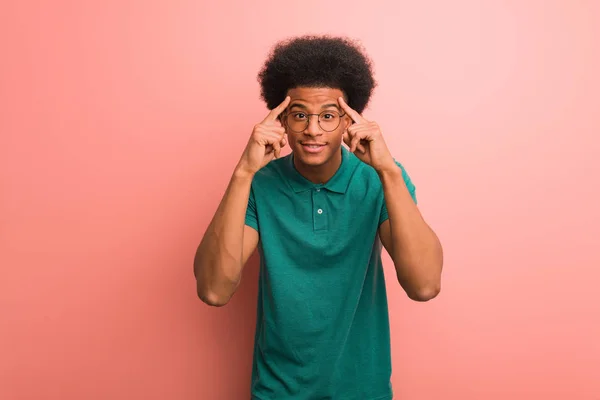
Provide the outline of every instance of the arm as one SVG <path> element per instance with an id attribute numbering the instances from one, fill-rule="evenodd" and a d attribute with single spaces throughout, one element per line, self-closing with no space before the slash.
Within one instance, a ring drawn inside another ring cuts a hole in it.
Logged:
<path id="1" fill-rule="evenodd" d="M 208 305 L 217 306 L 223 306 L 230 300 L 239 285 L 243 268 L 250 256 L 257 247 L 259 235 L 257 231 L 245 225 L 245 217 L 252 180 L 252 175 L 236 170 L 233 175 L 223 198 L 197 250 L 194 261 L 194 272 L 197 282 L 197 292 L 200 299 Z"/>
<path id="2" fill-rule="evenodd" d="M 194 260 L 194 272 L 197 283 L 197 293 L 201 300 L 210 305 L 223 306 L 230 300 L 239 285 L 243 268 L 250 256 L 257 247 L 259 236 L 258 231 L 244 224 L 254 175 L 263 167 L 273 159 L 279 157 L 281 148 L 286 145 L 285 130 L 278 119 L 279 114 L 283 112 L 291 100 L 287 95 L 285 100 L 268 114 L 262 122 L 256 125 L 217 210 L 196 252 Z"/>
<path id="3" fill-rule="evenodd" d="M 404 181 L 403 172 L 391 155 L 377 123 L 366 119 L 348 105 L 341 96 L 337 101 L 354 123 L 347 127 L 344 136 L 344 141 L 358 158 L 376 170 L 382 183 L 386 208 L 388 212 L 388 219 L 379 225 L 379 233 L 382 243 L 393 260 L 399 282 L 411 299 L 418 301 L 426 301 L 435 297 L 440 292 L 442 264 L 442 247 L 436 235 L 424 221 Z"/>
<path id="4" fill-rule="evenodd" d="M 437 236 L 424 220 L 411 195 L 405 183 L 401 169 L 396 164 L 392 167 L 381 170 L 379 174 L 383 187 L 384 196 L 389 218 L 380 225 L 379 234 L 383 245 L 393 260 L 398 280 L 400 284 L 411 299 L 417 301 L 427 301 L 437 296 L 441 287 L 441 276 L 443 261 L 442 247 Z"/>

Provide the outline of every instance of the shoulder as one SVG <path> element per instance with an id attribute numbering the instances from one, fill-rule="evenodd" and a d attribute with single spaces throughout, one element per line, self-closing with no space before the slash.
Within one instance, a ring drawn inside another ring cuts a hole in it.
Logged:
<path id="1" fill-rule="evenodd" d="M 252 182 L 252 188 L 274 189 L 284 184 L 285 184 L 285 174 L 285 163 L 289 161 L 289 155 L 271 161 L 257 172 L 254 176 Z"/>
<path id="2" fill-rule="evenodd" d="M 374 168 L 367 164 L 359 160 L 354 154 L 350 153 L 349 158 L 356 159 L 357 163 L 356 173 L 353 175 L 360 177 L 363 182 L 365 177 L 366 181 L 373 180 L 380 181 L 379 176 Z M 412 181 L 405 167 L 401 162 L 394 158 L 394 160 L 398 168 L 402 171 L 402 175 L 404 179 L 405 183 L 412 185 Z"/>
<path id="3" fill-rule="evenodd" d="M 379 175 L 373 167 L 360 161 L 353 153 L 348 156 L 358 159 L 358 166 L 352 178 L 354 184 L 365 187 L 369 191 L 374 191 L 382 193 L 383 189 Z M 416 193 L 415 195 L 416 188 L 407 170 L 403 164 L 395 158 L 394 159 L 397 166 L 402 172 L 404 182 L 412 197 L 416 200 Z"/>

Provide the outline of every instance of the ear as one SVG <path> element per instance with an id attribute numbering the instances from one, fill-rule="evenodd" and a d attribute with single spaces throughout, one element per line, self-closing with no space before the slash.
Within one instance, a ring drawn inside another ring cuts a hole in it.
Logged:
<path id="1" fill-rule="evenodd" d="M 343 118 L 343 123 L 345 124 L 344 126 L 344 130 L 348 129 L 353 123 L 353 121 L 351 117 L 347 114 L 345 114 Z"/>

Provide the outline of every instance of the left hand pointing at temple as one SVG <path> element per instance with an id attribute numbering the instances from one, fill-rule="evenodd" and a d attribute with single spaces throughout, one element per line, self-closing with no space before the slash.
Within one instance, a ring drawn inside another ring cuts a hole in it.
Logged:
<path id="1" fill-rule="evenodd" d="M 376 122 L 366 120 L 357 112 L 348 106 L 348 105 L 341 96 L 338 100 L 341 107 L 354 122 L 346 131 L 343 135 L 343 140 L 349 148 L 360 160 L 373 167 L 379 174 L 387 169 L 391 170 L 397 168 L 394 159 L 389 151 L 379 127 Z"/>

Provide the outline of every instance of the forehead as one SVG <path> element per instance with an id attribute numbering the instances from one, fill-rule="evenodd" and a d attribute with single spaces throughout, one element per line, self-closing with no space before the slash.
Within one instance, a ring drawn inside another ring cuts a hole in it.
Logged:
<path id="1" fill-rule="evenodd" d="M 290 106 L 297 104 L 301 104 L 306 106 L 319 107 L 328 104 L 334 104 L 338 107 L 338 98 L 343 96 L 343 92 L 339 89 L 325 88 L 327 87 L 317 88 L 299 87 L 288 90 L 288 95 L 291 97 Z"/>

